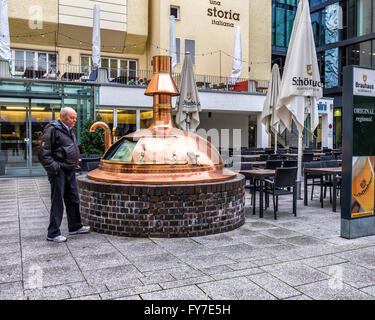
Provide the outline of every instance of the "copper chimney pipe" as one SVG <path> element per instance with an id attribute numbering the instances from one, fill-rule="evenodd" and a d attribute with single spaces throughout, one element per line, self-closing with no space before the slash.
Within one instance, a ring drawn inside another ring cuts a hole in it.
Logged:
<path id="1" fill-rule="evenodd" d="M 145 92 L 145 95 L 153 96 L 153 120 L 151 127 L 159 126 L 170 127 L 175 127 L 172 117 L 172 96 L 178 96 L 179 92 L 171 75 L 171 56 L 153 56 L 153 76 Z"/>
<path id="2" fill-rule="evenodd" d="M 104 129 L 105 147 L 105 152 L 110 148 L 112 144 L 111 141 L 111 131 L 109 127 L 106 123 L 102 122 L 95 122 L 90 128 L 90 132 L 94 132 L 99 128 L 100 128 Z"/>

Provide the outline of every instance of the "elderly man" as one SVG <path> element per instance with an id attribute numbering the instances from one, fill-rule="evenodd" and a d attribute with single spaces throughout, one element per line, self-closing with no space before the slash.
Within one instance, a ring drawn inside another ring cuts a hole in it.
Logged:
<path id="1" fill-rule="evenodd" d="M 75 170 L 78 165 L 78 162 L 80 153 L 76 143 L 76 138 L 73 132 L 73 128 L 77 120 L 77 115 L 74 109 L 67 107 L 60 110 L 60 121 L 54 121 L 45 128 L 41 141 L 39 153 L 39 160 L 47 172 L 49 181 L 51 185 L 51 199 L 52 201 L 50 215 L 50 221 L 48 229 L 47 240 L 57 242 L 64 242 L 68 239 L 61 234 L 60 229 L 63 215 L 64 205 L 65 202 L 68 223 L 69 235 L 85 233 L 90 232 L 90 226 L 82 226 L 80 214 L 78 188 L 75 175 Z"/>

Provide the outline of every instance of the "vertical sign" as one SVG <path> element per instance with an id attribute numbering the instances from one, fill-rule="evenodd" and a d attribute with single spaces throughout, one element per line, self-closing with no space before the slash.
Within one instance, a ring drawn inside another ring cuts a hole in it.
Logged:
<path id="1" fill-rule="evenodd" d="M 345 129 L 343 133 L 343 175 L 341 221 L 341 235 L 346 238 L 353 238 L 375 234 L 375 214 L 374 210 L 375 204 L 375 176 L 374 172 L 375 168 L 375 70 L 350 66 L 344 68 L 343 123 Z"/>

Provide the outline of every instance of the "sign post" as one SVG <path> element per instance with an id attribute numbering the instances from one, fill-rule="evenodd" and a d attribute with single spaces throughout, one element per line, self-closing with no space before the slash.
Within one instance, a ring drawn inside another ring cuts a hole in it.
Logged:
<path id="1" fill-rule="evenodd" d="M 346 66 L 344 70 L 343 107 L 343 147 L 343 162 L 341 199 L 341 236 L 345 238 L 350 239 L 367 236 L 375 235 L 375 214 L 374 210 L 375 202 L 375 176 L 374 172 L 375 168 L 375 70 L 351 66 Z"/>

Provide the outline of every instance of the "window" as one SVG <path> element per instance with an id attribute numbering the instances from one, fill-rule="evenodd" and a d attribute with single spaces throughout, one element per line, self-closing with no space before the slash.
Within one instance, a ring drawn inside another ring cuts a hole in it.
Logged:
<path id="1" fill-rule="evenodd" d="M 137 60 L 122 59 L 102 57 L 101 60 L 101 68 L 107 68 L 109 76 L 112 79 L 118 77 L 126 77 L 128 81 L 136 79 L 138 75 L 137 68 Z M 93 65 L 92 58 L 91 56 L 81 56 L 81 71 L 85 76 L 89 76 L 91 70 Z"/>
<path id="2" fill-rule="evenodd" d="M 23 74 L 26 69 L 38 70 L 46 72 L 55 73 L 57 72 L 57 54 L 55 53 L 40 52 L 34 51 L 17 50 L 13 50 L 12 53 L 13 57 L 12 66 L 12 72 L 16 74 Z"/>
<path id="3" fill-rule="evenodd" d="M 195 40 L 193 40 L 185 39 L 185 55 L 188 52 L 190 52 L 192 60 L 193 65 L 195 65 Z"/>
<path id="4" fill-rule="evenodd" d="M 170 6 L 170 16 L 174 16 L 176 20 L 180 20 L 180 8 L 176 6 Z"/>

